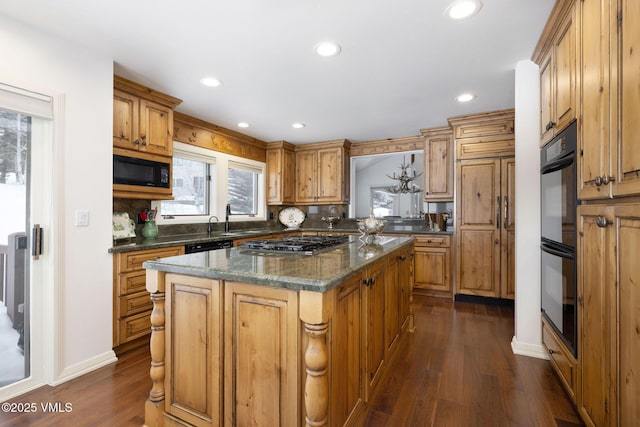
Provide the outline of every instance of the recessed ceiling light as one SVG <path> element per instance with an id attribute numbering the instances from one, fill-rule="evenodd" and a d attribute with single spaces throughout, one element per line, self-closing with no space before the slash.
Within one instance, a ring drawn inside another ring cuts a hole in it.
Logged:
<path id="1" fill-rule="evenodd" d="M 463 103 L 468 102 L 474 99 L 475 99 L 475 95 L 468 93 L 463 93 L 456 97 L 456 100 L 459 102 Z"/>
<path id="2" fill-rule="evenodd" d="M 250 126 L 249 123 L 245 122 L 239 122 L 237 125 L 238 127 L 243 128 L 248 128 Z"/>
<path id="3" fill-rule="evenodd" d="M 458 0 L 450 5 L 447 9 L 446 12 L 450 18 L 455 19 L 463 19 L 472 16 L 478 12 L 482 6 L 479 0 Z"/>
<path id="4" fill-rule="evenodd" d="M 306 125 L 302 123 L 293 123 L 292 126 L 293 128 L 298 129 L 304 128 Z"/>
<path id="5" fill-rule="evenodd" d="M 205 77 L 200 80 L 200 83 L 206 86 L 211 87 L 218 87 L 222 85 L 222 81 L 216 78 L 212 77 Z"/>
<path id="6" fill-rule="evenodd" d="M 324 57 L 329 57 L 338 55 L 341 51 L 341 47 L 337 44 L 332 42 L 323 42 L 316 45 L 314 49 L 317 54 Z"/>

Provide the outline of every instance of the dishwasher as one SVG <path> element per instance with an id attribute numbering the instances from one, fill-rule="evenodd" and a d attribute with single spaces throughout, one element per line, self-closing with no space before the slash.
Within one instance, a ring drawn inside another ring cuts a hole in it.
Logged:
<path id="1" fill-rule="evenodd" d="M 188 254 L 220 249 L 233 247 L 233 240 L 223 240 L 221 241 L 215 241 L 195 243 L 190 243 L 185 245 L 185 254 Z"/>

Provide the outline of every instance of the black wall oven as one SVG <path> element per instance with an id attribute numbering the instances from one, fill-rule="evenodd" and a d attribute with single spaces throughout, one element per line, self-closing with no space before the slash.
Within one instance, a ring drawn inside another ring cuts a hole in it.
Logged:
<path id="1" fill-rule="evenodd" d="M 577 318 L 576 243 L 576 212 L 577 200 L 576 190 L 577 184 L 576 167 L 577 126 L 575 120 L 570 126 L 541 149 L 541 311 L 571 351 L 576 355 L 577 345 Z"/>

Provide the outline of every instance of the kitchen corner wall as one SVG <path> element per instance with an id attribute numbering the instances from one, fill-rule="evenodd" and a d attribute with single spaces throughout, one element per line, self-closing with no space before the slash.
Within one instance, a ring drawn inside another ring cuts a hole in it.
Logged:
<path id="1" fill-rule="evenodd" d="M 58 106 L 54 120 L 54 176 L 50 178 L 54 183 L 54 235 L 48 230 L 49 246 L 53 251 L 53 275 L 44 306 L 45 318 L 39 335 L 43 341 L 43 353 L 34 354 L 34 362 L 44 367 L 44 383 L 55 384 L 67 380 L 115 360 L 112 345 L 112 258 L 108 251 L 111 246 L 112 186 L 112 135 L 113 60 L 105 55 L 85 48 L 77 44 L 37 31 L 27 26 L 0 16 L 0 45 L 2 49 L 2 66 L 0 70 L 0 82 L 33 89 L 37 88 L 43 93 L 54 96 Z M 80 227 L 74 224 L 76 210 L 89 211 L 89 225 Z"/>

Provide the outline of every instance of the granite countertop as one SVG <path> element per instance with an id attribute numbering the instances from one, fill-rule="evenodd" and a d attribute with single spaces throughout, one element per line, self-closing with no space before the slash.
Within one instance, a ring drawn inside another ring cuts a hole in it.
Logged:
<path id="1" fill-rule="evenodd" d="M 263 236 L 293 232 L 327 232 L 360 234 L 357 229 L 345 228 L 338 228 L 328 229 L 327 227 L 319 228 L 308 227 L 294 230 L 290 230 L 282 228 L 256 229 L 238 230 L 229 232 L 197 233 L 166 235 L 160 234 L 156 239 L 145 239 L 140 236 L 133 239 L 128 239 L 114 242 L 114 246 L 108 251 L 111 253 L 120 253 L 133 251 L 185 245 L 191 243 L 202 243 L 206 242 L 219 241 L 243 239 L 254 237 L 258 239 Z M 441 231 L 437 232 L 428 230 L 424 227 L 414 226 L 393 226 L 385 228 L 382 235 L 401 235 L 405 236 L 409 235 L 428 234 L 452 234 L 452 231 Z"/>
<path id="2" fill-rule="evenodd" d="M 413 244 L 414 237 L 379 236 L 374 244 L 364 245 L 357 236 L 350 236 L 349 242 L 324 250 L 317 254 L 311 255 L 285 253 L 260 253 L 238 247 L 157 259 L 145 262 L 142 267 L 148 269 L 180 274 L 299 290 L 322 292 L 329 290 L 378 260 L 403 247 Z"/>

